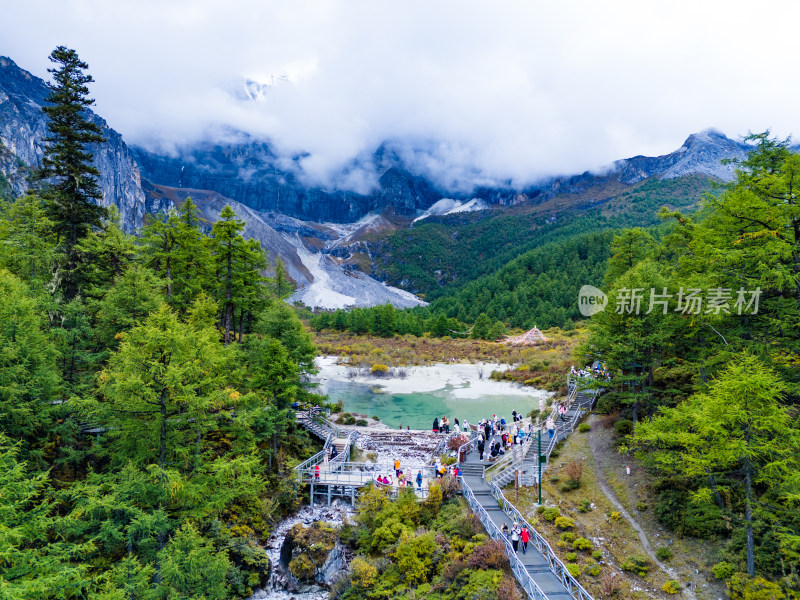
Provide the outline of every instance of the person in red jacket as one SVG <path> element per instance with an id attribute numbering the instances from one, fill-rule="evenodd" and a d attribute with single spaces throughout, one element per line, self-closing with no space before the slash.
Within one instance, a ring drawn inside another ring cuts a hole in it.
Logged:
<path id="1" fill-rule="evenodd" d="M 523 525 L 520 535 L 522 550 L 523 554 L 527 553 L 526 552 L 527 546 L 530 539 L 530 533 L 526 525 Z"/>

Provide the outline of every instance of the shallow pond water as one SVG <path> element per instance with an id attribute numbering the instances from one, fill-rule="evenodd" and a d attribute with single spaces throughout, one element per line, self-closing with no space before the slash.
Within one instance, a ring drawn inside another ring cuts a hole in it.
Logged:
<path id="1" fill-rule="evenodd" d="M 498 368 L 508 368 L 503 365 L 440 364 L 427 367 L 413 367 L 403 370 L 399 376 L 384 378 L 374 378 L 355 372 L 335 363 L 331 356 L 318 362 L 319 369 L 320 392 L 327 394 L 332 402 L 342 400 L 346 411 L 376 416 L 389 427 L 409 427 L 413 429 L 430 429 L 434 418 L 446 415 L 452 423 L 455 418 L 473 423 L 496 414 L 510 420 L 513 409 L 526 415 L 534 408 L 540 408 L 540 401 L 549 395 L 543 391 L 490 380 L 487 375 Z"/>

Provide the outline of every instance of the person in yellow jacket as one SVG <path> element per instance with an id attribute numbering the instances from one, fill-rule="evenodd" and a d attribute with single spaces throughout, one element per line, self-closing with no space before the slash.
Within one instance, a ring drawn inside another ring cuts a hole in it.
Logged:
<path id="1" fill-rule="evenodd" d="M 394 461 L 394 468 L 396 472 L 396 477 L 399 477 L 402 472 L 401 468 L 400 467 L 401 465 L 399 459 L 395 458 Z"/>

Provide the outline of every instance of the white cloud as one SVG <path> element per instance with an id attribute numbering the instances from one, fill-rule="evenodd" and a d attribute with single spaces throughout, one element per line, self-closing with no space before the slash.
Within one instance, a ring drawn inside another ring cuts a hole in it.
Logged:
<path id="1" fill-rule="evenodd" d="M 180 0 L 43 0 L 7 4 L 0 22 L 0 51 L 25 68 L 45 78 L 49 52 L 60 43 L 75 48 L 90 65 L 98 111 L 131 142 L 145 144 L 192 141 L 223 124 L 270 137 L 284 155 L 311 154 L 302 163 L 308 176 L 324 180 L 337 173 L 361 190 L 375 179 L 358 169 L 343 170 L 354 157 L 373 151 L 385 139 L 419 141 L 426 150 L 414 156 L 444 183 L 466 177 L 527 182 L 545 175 L 593 169 L 629 155 L 670 153 L 691 133 L 712 126 L 732 136 L 771 127 L 778 136 L 800 131 L 800 115 L 794 108 L 800 85 L 794 73 L 794 29 L 800 10 L 796 2 L 767 2 L 754 9 L 752 3 L 721 1 L 508 2 L 448 1 L 437 2 L 299 1 L 292 2 Z M 272 84 L 262 102 L 243 101 L 233 90 L 243 78 Z"/>

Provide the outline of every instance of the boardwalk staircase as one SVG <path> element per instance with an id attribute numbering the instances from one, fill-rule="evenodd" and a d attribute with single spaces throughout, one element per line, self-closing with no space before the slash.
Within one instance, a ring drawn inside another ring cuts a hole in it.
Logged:
<path id="1" fill-rule="evenodd" d="M 496 463 L 491 464 L 481 460 L 476 450 L 478 438 L 475 437 L 459 449 L 462 491 L 470 507 L 480 520 L 489 535 L 504 542 L 513 573 L 531 600 L 594 600 L 591 596 L 569 572 L 548 543 L 530 524 L 512 503 L 505 497 L 502 488 L 518 477 L 522 485 L 536 484 L 541 461 L 541 472 L 546 469 L 551 454 L 557 443 L 567 437 L 590 410 L 597 397 L 598 390 L 587 387 L 585 382 L 569 378 L 568 386 L 567 412 L 563 420 L 559 417 L 557 405 L 550 415 L 556 425 L 553 438 L 544 440 L 531 436 Z M 514 552 L 511 541 L 502 533 L 502 524 L 507 524 L 511 528 L 514 522 L 528 527 L 531 537 L 527 553 Z"/>

